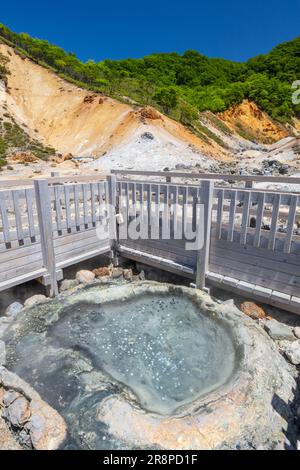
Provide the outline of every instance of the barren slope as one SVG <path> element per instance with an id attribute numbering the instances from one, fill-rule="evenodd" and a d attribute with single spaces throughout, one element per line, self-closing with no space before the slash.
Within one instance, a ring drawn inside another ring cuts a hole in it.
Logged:
<path id="1" fill-rule="evenodd" d="M 233 106 L 233 107 L 223 113 L 218 114 L 219 118 L 223 120 L 229 128 L 241 136 L 250 140 L 255 139 L 263 143 L 269 144 L 275 142 L 288 136 L 289 134 L 287 130 L 284 126 L 274 122 L 266 113 L 259 109 L 256 104 L 245 99 L 241 104 Z"/>
<path id="2" fill-rule="evenodd" d="M 144 124 L 152 125 L 154 130 L 162 128 L 166 135 L 166 140 L 173 140 L 192 145 L 215 158 L 227 158 L 227 153 L 216 142 L 207 143 L 194 135 L 180 124 L 157 113 L 154 120 L 151 114 L 142 114 L 131 106 L 119 102 L 108 97 L 90 93 L 63 80 L 49 70 L 38 65 L 27 59 L 22 58 L 6 45 L 0 45 L 0 52 L 9 57 L 8 67 L 10 71 L 8 78 L 7 110 L 19 120 L 27 125 L 30 135 L 35 137 L 40 136 L 46 145 L 52 146 L 62 153 L 70 153 L 80 156 L 101 156 L 105 151 L 127 139 L 139 126 L 142 132 Z"/>

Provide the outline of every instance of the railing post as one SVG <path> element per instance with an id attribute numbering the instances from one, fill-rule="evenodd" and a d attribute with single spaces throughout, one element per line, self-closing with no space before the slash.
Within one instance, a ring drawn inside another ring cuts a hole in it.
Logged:
<path id="1" fill-rule="evenodd" d="M 56 266 L 53 239 L 52 219 L 51 202 L 50 193 L 47 180 L 35 180 L 34 183 L 37 211 L 39 224 L 40 238 L 43 257 L 43 263 L 48 272 L 50 279 L 50 290 L 49 294 L 51 298 L 58 294 L 58 288 L 56 276 Z"/>
<path id="2" fill-rule="evenodd" d="M 108 192 L 108 200 L 109 208 L 108 212 L 109 222 L 110 244 L 112 255 L 113 262 L 116 266 L 118 263 L 117 249 L 118 247 L 118 228 L 116 219 L 116 215 L 118 212 L 117 184 L 116 175 L 112 174 L 107 176 Z"/>
<path id="3" fill-rule="evenodd" d="M 203 216 L 202 221 L 198 220 L 197 223 L 197 237 L 201 233 L 203 241 L 202 247 L 198 250 L 197 254 L 196 275 L 196 287 L 200 289 L 205 289 L 206 274 L 208 270 L 210 248 L 211 234 L 211 227 L 212 211 L 213 203 L 214 181 L 209 180 L 205 180 L 201 182 L 200 195 L 201 195 L 200 200 L 201 206 L 202 204 Z M 201 222 L 203 222 L 203 227 L 201 223 Z"/>

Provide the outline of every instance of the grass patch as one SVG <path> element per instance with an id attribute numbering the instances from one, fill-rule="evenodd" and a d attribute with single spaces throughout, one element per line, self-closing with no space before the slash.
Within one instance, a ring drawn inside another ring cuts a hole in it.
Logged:
<path id="1" fill-rule="evenodd" d="M 206 112 L 202 113 L 204 117 L 208 119 L 214 126 L 215 127 L 223 133 L 227 135 L 232 135 L 233 133 L 233 131 L 220 119 L 212 113 L 210 112 Z"/>
<path id="2" fill-rule="evenodd" d="M 44 160 L 48 160 L 51 155 L 55 155 L 56 152 L 54 148 L 50 147 L 45 147 L 43 144 L 36 140 L 32 140 L 24 130 L 11 118 L 11 121 L 7 121 L 0 123 L 0 158 L 2 162 L 0 166 L 6 165 L 6 159 L 9 154 L 15 151 L 23 152 L 28 151 L 30 152 L 38 158 Z"/>
<path id="3" fill-rule="evenodd" d="M 223 141 L 220 137 L 215 134 L 209 129 L 203 125 L 199 123 L 198 122 L 195 126 L 195 127 L 200 133 L 205 135 L 207 138 L 212 140 L 216 142 L 217 144 L 225 149 L 229 148 L 228 147 Z"/>

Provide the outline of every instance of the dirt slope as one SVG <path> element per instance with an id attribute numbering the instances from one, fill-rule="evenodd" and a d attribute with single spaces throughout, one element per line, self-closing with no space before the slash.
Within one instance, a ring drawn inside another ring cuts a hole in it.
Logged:
<path id="1" fill-rule="evenodd" d="M 144 113 L 126 104 L 121 103 L 108 97 L 90 93 L 64 81 L 49 70 L 38 65 L 27 59 L 22 58 L 6 45 L 0 45 L 0 51 L 9 58 L 8 67 L 11 73 L 8 77 L 7 110 L 17 118 L 19 122 L 27 125 L 29 134 L 33 137 L 39 136 L 45 144 L 53 147 L 62 153 L 71 153 L 78 156 L 100 156 L 106 151 L 129 137 L 133 131 L 140 127 L 142 132 L 144 124 L 150 124 L 154 129 L 163 129 L 166 135 L 166 139 L 178 141 L 193 145 L 199 151 L 204 152 L 212 158 L 228 158 L 227 152 L 214 142 L 207 143 L 197 137 L 180 124 L 157 113 Z"/>
<path id="2" fill-rule="evenodd" d="M 241 136 L 249 140 L 254 139 L 267 144 L 275 142 L 288 136 L 289 134 L 285 127 L 273 121 L 266 113 L 259 109 L 256 104 L 245 99 L 241 104 L 234 106 L 223 113 L 218 114 L 218 117 L 224 121 L 229 128 Z"/>

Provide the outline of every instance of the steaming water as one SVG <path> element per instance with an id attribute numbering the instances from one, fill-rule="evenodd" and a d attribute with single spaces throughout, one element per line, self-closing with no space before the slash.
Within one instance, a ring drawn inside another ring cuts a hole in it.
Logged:
<path id="1" fill-rule="evenodd" d="M 109 448 L 122 448 L 122 444 L 106 433 L 105 427 L 95 420 L 96 408 L 106 396 L 126 393 L 128 387 L 141 408 L 164 415 L 172 414 L 177 408 L 222 385 L 231 375 L 235 366 L 235 351 L 230 335 L 220 322 L 202 314 L 188 298 L 171 295 L 160 297 L 151 294 L 130 300 L 96 305 L 82 303 L 65 309 L 62 315 L 52 324 L 31 322 L 30 326 L 12 346 L 9 355 L 10 367 L 37 389 L 42 396 L 64 416 L 68 424 L 74 447 Z"/>

